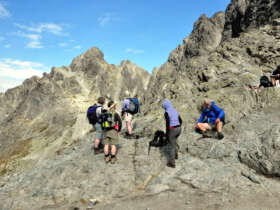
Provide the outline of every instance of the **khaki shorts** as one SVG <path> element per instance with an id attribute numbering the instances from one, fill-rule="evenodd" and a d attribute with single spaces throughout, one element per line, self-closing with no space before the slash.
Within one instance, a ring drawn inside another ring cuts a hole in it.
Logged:
<path id="1" fill-rule="evenodd" d="M 104 133 L 104 137 L 103 144 L 106 145 L 106 144 L 113 145 L 117 145 L 119 142 L 119 138 L 118 134 L 116 130 L 112 129 L 113 130 L 105 131 Z"/>
<path id="2" fill-rule="evenodd" d="M 124 113 L 124 118 L 125 122 L 131 122 L 133 118 L 133 115 L 129 113 Z"/>

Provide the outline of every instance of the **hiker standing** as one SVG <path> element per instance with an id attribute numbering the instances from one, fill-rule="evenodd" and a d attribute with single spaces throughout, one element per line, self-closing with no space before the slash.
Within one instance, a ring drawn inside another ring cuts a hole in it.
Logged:
<path id="1" fill-rule="evenodd" d="M 216 129 L 218 133 L 218 139 L 222 139 L 224 136 L 222 132 L 222 127 L 224 123 L 225 119 L 225 114 L 223 110 L 217 106 L 216 107 L 215 102 L 209 99 L 205 99 L 203 105 L 203 110 L 201 115 L 195 127 L 195 128 L 200 130 L 202 133 L 204 137 L 212 137 L 212 134 L 211 136 L 210 132 L 212 129 Z"/>
<path id="2" fill-rule="evenodd" d="M 165 116 L 166 124 L 166 136 L 168 140 L 169 148 L 169 159 L 167 165 L 169 167 L 175 168 L 175 159 L 178 159 L 178 153 L 177 144 L 176 142 L 181 133 L 181 128 L 182 120 L 177 111 L 172 106 L 170 101 L 169 100 L 165 100 L 162 105 L 162 106 L 165 111 L 164 118 Z"/>
<path id="3" fill-rule="evenodd" d="M 124 99 L 123 103 L 122 104 L 122 110 L 121 115 L 122 119 L 124 119 L 126 123 L 127 130 L 126 135 L 127 137 L 131 137 L 132 135 L 132 123 L 133 115 L 137 113 L 138 113 L 139 109 L 139 103 L 137 97 L 133 97 L 135 98 L 128 98 Z"/>
<path id="4" fill-rule="evenodd" d="M 119 139 L 119 134 L 121 130 L 122 126 L 122 122 L 120 117 L 118 113 L 116 111 L 116 105 L 117 104 L 112 101 L 111 100 L 108 104 L 108 111 L 104 113 L 105 117 L 102 126 L 104 130 L 104 148 L 105 162 L 109 164 L 110 160 L 113 165 L 116 161 L 117 146 Z M 109 147 L 111 147 L 111 151 L 109 153 Z"/>
<path id="5" fill-rule="evenodd" d="M 280 84 L 279 85 L 280 75 L 280 65 L 278 65 L 276 69 L 271 73 L 270 78 L 271 76 L 271 81 L 273 86 L 279 86 Z"/>
<path id="6" fill-rule="evenodd" d="M 104 109 L 104 107 L 103 107 L 106 101 L 104 97 L 99 97 L 98 100 L 98 102 L 96 110 L 96 118 L 97 118 L 96 122 L 94 126 L 96 130 L 96 138 L 94 142 L 94 153 L 97 154 L 98 154 L 103 145 L 102 146 L 103 133 L 102 124 L 101 126 L 102 120 L 102 113 Z"/>

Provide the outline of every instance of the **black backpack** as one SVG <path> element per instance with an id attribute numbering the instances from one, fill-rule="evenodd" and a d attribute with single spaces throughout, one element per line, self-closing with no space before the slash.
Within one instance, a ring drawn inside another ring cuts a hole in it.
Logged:
<path id="1" fill-rule="evenodd" d="M 164 132 L 160 130 L 157 130 L 154 135 L 153 141 L 152 139 L 149 143 L 148 153 L 149 155 L 150 151 L 151 146 L 157 147 L 161 147 L 167 145 L 168 143 L 168 141 Z"/>
<path id="2" fill-rule="evenodd" d="M 97 117 L 96 112 L 97 108 L 102 107 L 97 105 L 95 103 L 94 105 L 89 107 L 87 111 L 87 117 L 90 124 L 94 125 L 99 121 Z"/>
<path id="3" fill-rule="evenodd" d="M 102 124 L 102 129 L 105 130 L 106 130 L 110 129 L 114 127 L 113 116 L 113 114 L 111 112 L 107 111 L 101 114 L 103 115 L 101 116 L 102 120 L 100 121 L 102 121 L 101 126 Z"/>
<path id="4" fill-rule="evenodd" d="M 267 76 L 262 76 L 260 79 L 260 86 L 259 84 L 260 88 L 262 86 L 265 88 L 273 86 L 272 85 L 272 84 Z"/>

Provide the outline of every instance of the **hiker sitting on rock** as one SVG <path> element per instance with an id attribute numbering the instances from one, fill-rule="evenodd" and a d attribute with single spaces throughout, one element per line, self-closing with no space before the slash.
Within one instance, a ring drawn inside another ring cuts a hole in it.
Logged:
<path id="1" fill-rule="evenodd" d="M 165 100 L 162 105 L 162 107 L 165 111 L 164 118 L 165 116 L 166 124 L 166 136 L 168 140 L 169 148 L 169 159 L 167 165 L 169 167 L 175 168 L 175 159 L 178 159 L 178 153 L 177 144 L 176 142 L 181 133 L 181 128 L 182 120 L 177 111 L 172 106 L 170 101 L 169 100 Z"/>
<path id="2" fill-rule="evenodd" d="M 216 129 L 218 133 L 218 139 L 222 139 L 224 136 L 222 132 L 222 127 L 224 123 L 225 115 L 224 111 L 222 109 L 215 105 L 215 102 L 209 99 L 205 99 L 204 101 L 202 114 L 201 115 L 199 119 L 195 128 L 201 131 L 204 137 L 212 137 L 211 132 L 211 130 Z"/>
<path id="3" fill-rule="evenodd" d="M 108 111 L 104 113 L 104 120 L 102 124 L 102 126 L 104 130 L 104 148 L 105 162 L 109 164 L 110 160 L 113 165 L 116 161 L 117 146 L 119 139 L 119 134 L 121 130 L 122 126 L 122 122 L 120 117 L 119 115 L 116 111 L 116 105 L 117 104 L 112 101 L 111 100 L 108 104 Z M 111 147 L 111 151 L 109 153 L 109 146 Z"/>
<path id="4" fill-rule="evenodd" d="M 103 147 L 102 143 L 103 135 L 103 131 L 101 123 L 101 118 L 104 107 L 105 101 L 106 101 L 104 97 L 99 97 L 97 103 L 98 101 L 96 112 L 97 121 L 95 125 L 94 126 L 96 130 L 96 138 L 94 142 L 94 153 L 97 154 L 101 151 L 102 152 Z"/>
<path id="5" fill-rule="evenodd" d="M 271 73 L 270 78 L 271 76 L 271 81 L 273 86 L 278 86 L 276 87 L 280 86 L 279 82 L 280 78 L 280 65 L 278 65 L 276 69 Z"/>

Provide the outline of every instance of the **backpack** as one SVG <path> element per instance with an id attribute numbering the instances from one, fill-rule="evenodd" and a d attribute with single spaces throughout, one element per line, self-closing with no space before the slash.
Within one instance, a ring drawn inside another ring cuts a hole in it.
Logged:
<path id="1" fill-rule="evenodd" d="M 267 76 L 262 76 L 260 79 L 260 86 L 259 84 L 260 88 L 262 86 L 265 88 L 273 86 L 272 85 L 272 84 Z"/>
<path id="2" fill-rule="evenodd" d="M 164 146 L 168 144 L 168 141 L 166 137 L 164 132 L 160 130 L 157 130 L 154 135 L 153 141 L 152 139 L 149 143 L 148 154 L 150 153 L 150 147 L 152 146 L 156 147 L 160 147 Z"/>
<path id="3" fill-rule="evenodd" d="M 110 129 L 114 127 L 113 116 L 114 115 L 110 112 L 108 111 L 104 113 L 103 113 L 101 117 L 102 119 L 102 124 L 101 122 L 102 128 L 103 130 Z"/>
<path id="4" fill-rule="evenodd" d="M 97 117 L 96 112 L 97 108 L 102 107 L 97 105 L 95 103 L 94 105 L 89 107 L 87 111 L 87 117 L 90 124 L 94 125 L 99 121 Z"/>
<path id="5" fill-rule="evenodd" d="M 129 105 L 128 112 L 131 114 L 135 114 L 139 112 L 140 111 L 139 102 L 137 98 L 129 98 L 130 103 Z"/>

